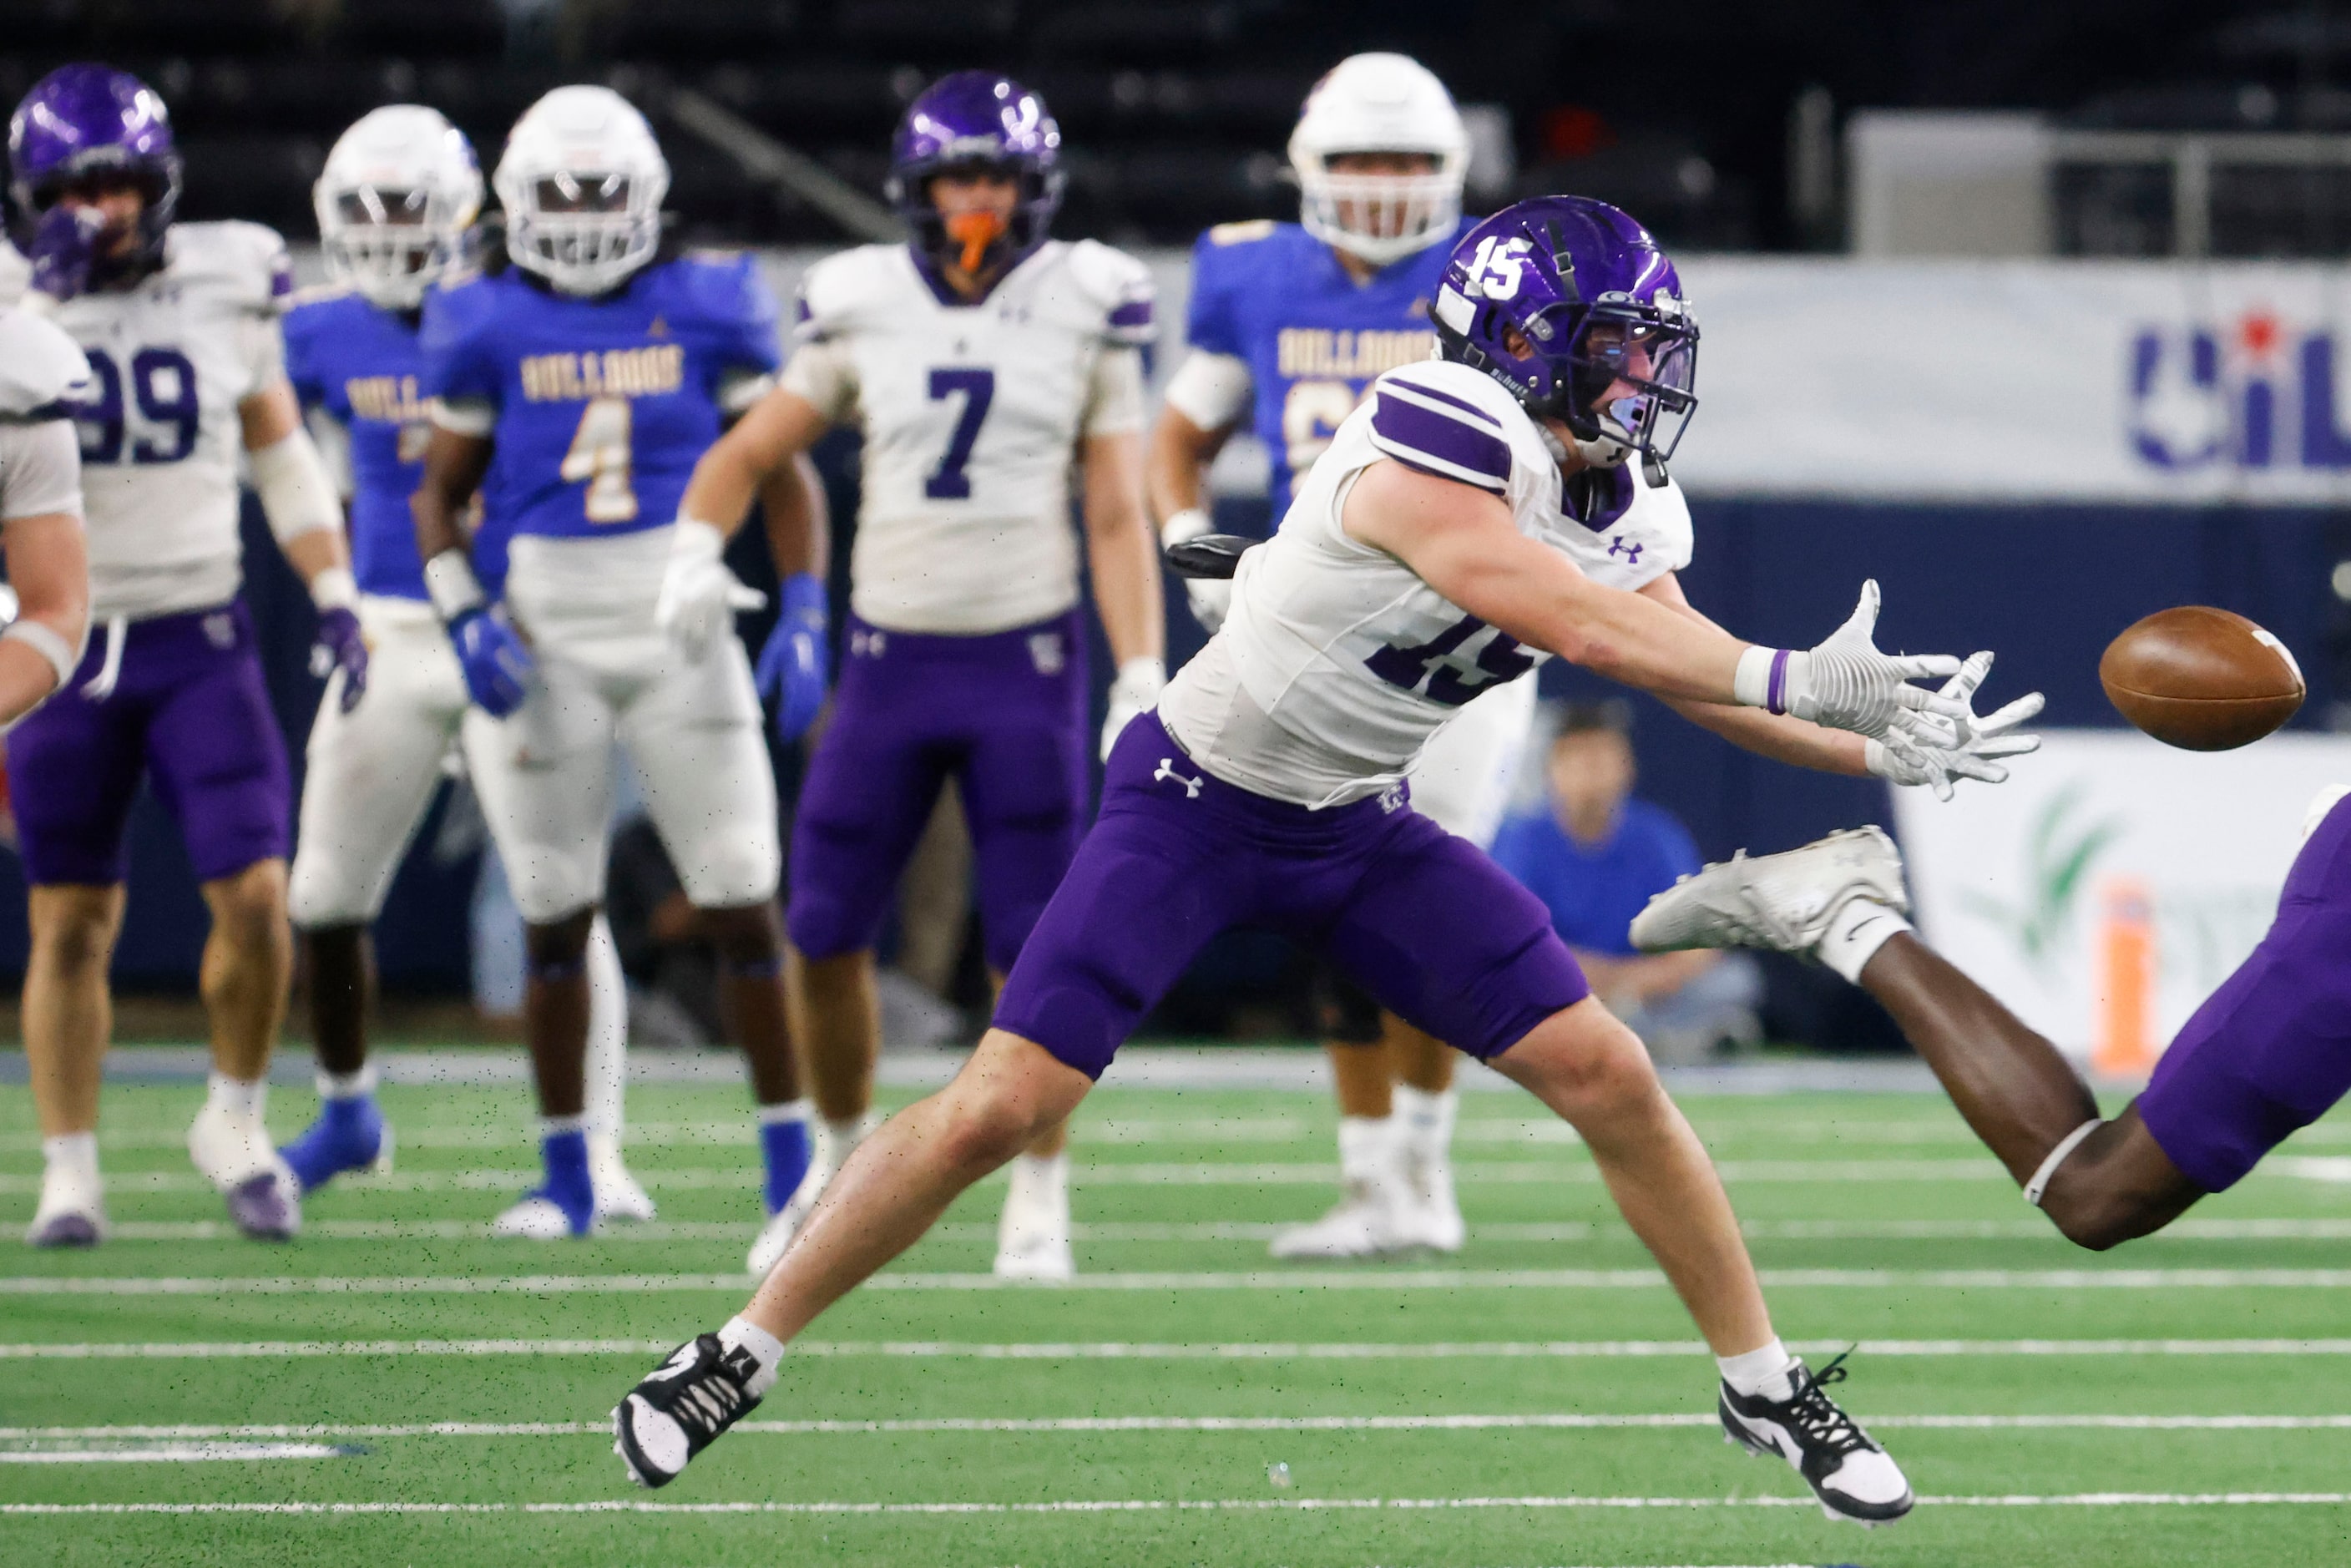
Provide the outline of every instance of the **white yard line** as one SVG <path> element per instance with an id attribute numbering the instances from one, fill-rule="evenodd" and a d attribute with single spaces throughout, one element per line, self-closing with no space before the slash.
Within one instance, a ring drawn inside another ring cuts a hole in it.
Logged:
<path id="1" fill-rule="evenodd" d="M 1697 1341 L 1207 1343 L 1092 1342 L 840 1342 L 802 1340 L 790 1346 L 796 1357 L 1023 1361 L 1234 1361 L 1553 1359 L 1705 1357 L 1708 1347 Z M 675 1339 L 481 1338 L 393 1340 L 209 1342 L 67 1342 L 0 1343 L 0 1359 L 267 1359 L 508 1356 L 633 1356 L 663 1354 L 675 1348 Z M 2323 1358 L 2351 1356 L 2351 1338 L 2283 1339 L 1890 1340 L 1793 1342 L 1791 1348 L 1803 1354 L 1832 1354 L 1852 1346 L 1862 1356 L 1902 1358 L 2229 1356 Z"/>
<path id="2" fill-rule="evenodd" d="M 1572 1412 L 1304 1416 L 1192 1416 L 741 1420 L 732 1432 L 784 1436 L 826 1435 L 1478 1431 L 1482 1430 L 1597 1430 L 1715 1427 L 1719 1417 L 1703 1411 L 1652 1414 Z M 610 1436 L 609 1421 L 591 1422 L 108 1426 L 0 1427 L 0 1443 L 161 1439 L 214 1444 L 271 1440 L 350 1441 L 413 1437 L 487 1437 Z M 2114 1414 L 1871 1415 L 1871 1427 L 1994 1431 L 2067 1429 L 2165 1431 L 2351 1430 L 2351 1415 L 2117 1415 Z M 12 1457 L 0 1448 L 0 1463 Z"/>
<path id="3" fill-rule="evenodd" d="M 100 1448 L 35 1448 L 12 1450 L 0 1448 L 0 1464 L 176 1463 L 313 1459 L 349 1457 L 350 1448 L 316 1442 L 242 1442 L 200 1441 L 162 1443 Z"/>
<path id="4" fill-rule="evenodd" d="M 859 1288 L 870 1291 L 1033 1291 L 1147 1292 L 1309 1291 L 1637 1290 L 1664 1288 L 1664 1276 L 1652 1269 L 1517 1270 L 1370 1268 L 1332 1270 L 1105 1271 L 1059 1282 L 1011 1281 L 979 1272 L 883 1272 Z M 0 1278 L 0 1296 L 475 1295 L 622 1295 L 674 1292 L 744 1293 L 748 1278 L 733 1272 L 590 1275 L 36 1277 Z M 1762 1285 L 1782 1289 L 2018 1290 L 2327 1289 L 2351 1288 L 2350 1269 L 1873 1270 L 1760 1270 Z"/>
<path id="5" fill-rule="evenodd" d="M 1339 1511 L 1575 1510 L 1704 1510 L 1728 1508 L 1818 1508 L 1811 1496 L 1677 1497 L 1653 1496 L 1527 1497 L 1450 1498 L 1268 1498 L 1210 1500 L 1064 1500 L 1021 1502 L 745 1501 L 689 1503 L 629 1500 L 559 1502 L 150 1502 L 0 1504 L 0 1517 L 156 1514 L 368 1515 L 378 1514 L 981 1515 L 1138 1513 L 1199 1511 L 1269 1512 Z M 2342 1506 L 2351 1502 L 2351 1492 L 2107 1493 L 1921 1496 L 1917 1503 L 1926 1507 L 2086 1508 Z"/>

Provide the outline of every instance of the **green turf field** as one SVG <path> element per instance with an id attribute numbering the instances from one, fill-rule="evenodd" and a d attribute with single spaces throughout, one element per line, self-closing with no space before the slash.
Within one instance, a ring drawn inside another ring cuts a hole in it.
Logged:
<path id="1" fill-rule="evenodd" d="M 1782 1333 L 1812 1354 L 1859 1340 L 1843 1399 L 1902 1459 L 1924 1501 L 1907 1521 L 1873 1532 L 1824 1521 L 1791 1472 L 1726 1448 L 1711 1425 L 1713 1369 L 1573 1144 L 1515 1095 L 1466 1095 L 1458 1157 L 1472 1241 L 1459 1259 L 1318 1270 L 1269 1264 L 1264 1238 L 1329 1200 L 1332 1108 L 1305 1092 L 1105 1090 L 1081 1113 L 1075 1200 L 1083 1288 L 991 1287 L 987 1270 L 1001 1184 L 984 1184 L 932 1239 L 823 1321 L 757 1415 L 662 1494 L 636 1492 L 611 1454 L 604 1413 L 664 1349 L 732 1312 L 758 1198 L 741 1094 L 678 1085 L 632 1090 L 632 1163 L 663 1206 L 661 1223 L 576 1245 L 493 1243 L 481 1232 L 534 1164 L 524 1097 L 513 1089 L 389 1090 L 400 1169 L 314 1197 L 304 1240 L 275 1249 L 228 1238 L 180 1146 L 199 1088 L 110 1088 L 104 1144 L 117 1239 L 90 1255 L 0 1254 L 0 1563 L 885 1563 L 897 1564 L 2296 1564 L 2351 1562 L 2351 1119 L 2314 1127 L 2277 1164 L 2158 1239 L 2094 1258 L 2048 1232 L 1939 1099 L 1923 1096 L 1703 1097 L 1687 1101 L 1748 1223 Z M 32 1208 L 39 1158 L 26 1092 L 0 1088 L 0 1208 L 12 1230 Z M 271 1119 L 288 1134 L 310 1113 L 308 1093 L 280 1089 Z"/>

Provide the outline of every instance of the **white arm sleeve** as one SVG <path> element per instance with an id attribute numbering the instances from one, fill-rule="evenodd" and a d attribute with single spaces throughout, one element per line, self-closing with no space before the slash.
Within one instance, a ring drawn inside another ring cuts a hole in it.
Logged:
<path id="1" fill-rule="evenodd" d="M 1249 410 L 1253 380 L 1248 362 L 1238 357 L 1195 350 L 1186 356 L 1168 382 L 1165 395 L 1165 403 L 1203 431 L 1217 431 L 1238 422 Z"/>
<path id="2" fill-rule="evenodd" d="M 801 397 L 834 423 L 849 423 L 855 410 L 859 389 L 853 358 L 846 343 L 835 339 L 805 342 L 796 350 L 783 370 L 778 384 Z"/>
<path id="3" fill-rule="evenodd" d="M 0 520 L 59 514 L 82 515 L 83 507 L 80 484 L 78 436 L 74 423 L 65 420 L 50 420 L 30 424 L 0 424 Z"/>
<path id="4" fill-rule="evenodd" d="M 246 389 L 246 396 L 257 393 L 287 379 L 286 359 L 282 330 L 278 319 L 273 315 L 250 317 L 245 324 L 242 350 L 249 377 Z"/>
<path id="5" fill-rule="evenodd" d="M 274 444 L 247 454 L 253 482 L 272 531 L 280 545 L 314 530 L 339 528 L 343 521 L 339 497 L 316 447 L 307 434 L 298 429 Z"/>
<path id="6" fill-rule="evenodd" d="M 1145 423 L 1144 377 L 1140 349 L 1108 345 L 1098 354 L 1090 380 L 1081 426 L 1082 434 L 1090 437 L 1142 431 Z"/>
<path id="7" fill-rule="evenodd" d="M 433 399 L 431 405 L 431 420 L 435 427 L 464 436 L 484 438 L 491 436 L 496 429 L 497 412 L 496 405 L 484 399 Z"/>
<path id="8" fill-rule="evenodd" d="M 355 474 L 350 455 L 350 437 L 347 427 L 322 408 L 312 408 L 305 414 L 305 423 L 338 495 L 347 506 L 356 492 Z"/>

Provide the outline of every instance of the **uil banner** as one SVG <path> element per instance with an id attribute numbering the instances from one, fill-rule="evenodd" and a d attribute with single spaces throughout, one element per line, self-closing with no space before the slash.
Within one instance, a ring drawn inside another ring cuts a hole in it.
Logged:
<path id="1" fill-rule="evenodd" d="M 1680 267 L 1702 335 L 1697 385 L 1701 405 L 1672 467 L 1693 492 L 1941 499 L 2343 503 L 2351 497 L 2351 273 L 2335 267 L 2065 261 L 1860 262 L 1835 258 L 1695 258 Z"/>
<path id="2" fill-rule="evenodd" d="M 2198 754 L 2171 749 L 2132 731 L 2047 731 L 2042 752 L 2016 762 L 2009 781 L 1994 789 L 1963 784 L 1950 803 L 1916 789 L 1896 791 L 1897 821 L 1921 934 L 2034 1028 L 2073 1054 L 2120 1073 L 2142 1072 L 2189 1016 L 2253 947 L 2268 925 L 2312 800 L 2327 784 L 2351 782 L 2351 737 L 2282 734 L 2235 753 Z"/>

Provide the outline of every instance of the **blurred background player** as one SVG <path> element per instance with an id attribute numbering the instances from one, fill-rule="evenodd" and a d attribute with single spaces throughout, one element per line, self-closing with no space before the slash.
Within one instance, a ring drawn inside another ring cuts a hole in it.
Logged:
<path id="1" fill-rule="evenodd" d="M 1455 242 L 1469 225 L 1460 214 L 1470 140 L 1449 92 L 1431 72 L 1405 56 L 1371 52 L 1341 61 L 1309 95 L 1288 150 L 1302 194 L 1301 224 L 1237 223 L 1210 230 L 1195 247 L 1187 355 L 1171 380 L 1151 440 L 1148 477 L 1163 539 L 1171 544 L 1212 531 L 1203 484 L 1206 467 L 1245 418 L 1273 455 L 1271 490 L 1277 524 L 1304 476 L 1380 372 L 1430 357 L 1436 343 L 1427 313 Z M 1360 988 L 1325 968 L 1317 986 L 1340 1108 L 1341 1202 L 1320 1220 L 1280 1234 L 1271 1251 L 1281 1258 L 1352 1258 L 1420 1247 L 1455 1252 L 1467 1234 L 1450 1178 L 1449 1148 L 1456 1114 L 1453 1051 L 1376 1007 Z M 1438 730 L 1410 771 L 1416 808 L 1482 848 L 1493 841 L 1528 738 L 1537 695 L 1532 682 L 1511 682 L 1478 698 Z M 1190 580 L 1186 586 L 1196 618 L 1213 632 L 1231 598 L 1229 581 Z"/>
<path id="2" fill-rule="evenodd" d="M 470 142 L 435 110 L 397 104 L 371 111 L 336 141 L 313 196 L 330 285 L 297 297 L 284 321 L 289 374 L 346 501 L 360 618 L 371 652 L 368 701 L 347 705 L 331 682 L 313 724 L 290 891 L 291 915 L 306 953 L 322 1110 L 313 1126 L 281 1152 L 308 1192 L 346 1170 L 389 1166 L 393 1139 L 374 1100 L 366 1035 L 373 987 L 370 929 L 457 744 L 467 698 L 464 677 L 427 598 L 408 501 L 421 479 L 430 420 L 419 389 L 423 360 L 418 339 L 424 293 L 467 261 L 484 186 Z M 598 1212 L 611 1218 L 651 1219 L 654 1208 L 619 1155 L 627 1006 L 611 936 L 600 915 L 590 938 L 589 1145 Z M 477 540 L 476 558 L 494 593 L 503 575 L 503 545 Z"/>
<path id="3" fill-rule="evenodd" d="M 1546 751 L 1542 802 L 1504 822 L 1491 847 L 1495 861 L 1546 904 L 1554 929 L 1575 955 L 1596 993 L 1644 1041 L 1655 1061 L 1669 1063 L 1710 1060 L 1723 1047 L 1758 1044 L 1761 1029 L 1753 1009 L 1761 996 L 1761 978 L 1751 958 L 1698 951 L 1650 956 L 1632 947 L 1626 929 L 1648 899 L 1699 868 L 1698 849 L 1688 831 L 1667 808 L 1634 796 L 1636 773 L 1629 707 L 1620 700 L 1566 704 Z"/>
<path id="4" fill-rule="evenodd" d="M 286 897 L 289 773 L 241 588 L 237 459 L 241 448 L 273 533 L 319 608 L 318 654 L 350 703 L 364 693 L 367 662 L 335 497 L 286 375 L 278 315 L 291 281 L 284 244 L 270 229 L 241 223 L 173 225 L 182 173 L 163 102 L 135 77 L 99 65 L 70 65 L 45 77 L 18 106 L 9 126 L 13 187 L 37 301 L 84 350 L 92 375 L 90 396 L 78 402 L 95 636 L 66 689 L 8 735 L 7 759 L 27 882 L 32 945 L 25 987 L 25 1035 L 45 1129 L 53 1135 L 91 1132 L 110 1016 L 107 967 L 123 912 L 127 820 L 144 776 L 178 824 L 213 920 L 201 970 L 214 1058 L 208 1097 L 189 1134 L 190 1154 L 246 1236 L 284 1239 L 300 1225 L 298 1181 L 273 1148 L 263 1119 L 266 1064 L 286 1010 L 292 960 Z M 34 1239 L 93 1240 L 104 1230 L 93 1145 L 78 1143 L 50 1166 Z"/>
<path id="5" fill-rule="evenodd" d="M 790 476 L 793 462 L 834 424 L 857 424 L 865 440 L 846 658 L 833 714 L 818 745 L 795 821 L 789 924 L 795 1007 L 827 1135 L 808 1198 L 858 1137 L 870 1107 L 880 1028 L 873 952 L 899 876 L 946 778 L 956 779 L 973 841 L 987 967 L 1001 982 L 1083 835 L 1090 788 L 1087 655 L 1069 495 L 1072 465 L 1081 475 L 1086 552 L 1098 613 L 1118 667 L 1102 745 L 1155 699 L 1165 679 L 1159 570 L 1142 497 L 1143 347 L 1154 335 L 1152 284 L 1142 264 L 1103 245 L 1047 238 L 1062 184 L 1057 127 L 1039 97 L 1007 78 L 975 70 L 943 78 L 908 107 L 893 142 L 890 188 L 914 241 L 852 249 L 812 267 L 803 287 L 798 346 L 778 388 L 702 460 L 682 505 L 680 534 L 732 530 L 759 483 Z M 994 1268 L 1002 1275 L 1059 1279 L 1071 1273 L 1065 1127 L 1051 1127 L 1014 1166 Z M 799 1210 L 779 1217 L 749 1261 L 763 1274 L 789 1243 Z"/>
<path id="6" fill-rule="evenodd" d="M 574 85 L 548 93 L 513 128 L 496 176 L 511 264 L 432 292 L 425 301 L 423 384 L 434 426 L 413 509 L 429 595 L 447 628 L 475 708 L 465 716 L 466 762 L 528 930 L 525 1022 L 542 1110 L 545 1182 L 499 1219 L 502 1233 L 544 1239 L 585 1235 L 595 1218 L 583 1115 L 590 994 L 584 964 L 605 877 L 616 741 L 633 763 L 648 810 L 718 951 L 759 1111 L 767 1212 L 782 1210 L 807 1174 L 810 1136 L 787 1032 L 777 894 L 780 866 L 777 796 L 749 664 L 732 631 L 731 609 L 750 596 L 717 558 L 669 525 L 694 461 L 734 414 L 766 392 L 778 361 L 774 305 L 749 256 L 671 254 L 661 239 L 668 167 L 643 116 L 610 89 Z M 821 570 L 821 527 L 795 470 L 791 487 L 770 493 L 768 527 L 780 571 Z M 506 607 L 493 611 L 471 561 L 461 518 L 478 490 L 486 533 L 507 539 Z M 675 601 L 699 608 L 698 636 L 684 647 L 656 622 L 657 608 Z"/>
<path id="7" fill-rule="evenodd" d="M 26 309 L 0 308 L 0 553 L 5 553 L 11 615 L 0 637 L 0 727 L 12 727 L 72 676 L 87 639 L 89 594 L 78 436 L 69 402 L 89 397 L 89 370 L 81 351 L 58 328 Z M 97 1188 L 96 1138 L 89 1124 L 68 1125 L 68 1096 L 36 1085 L 48 1178 L 26 1239 L 41 1245 L 90 1244 L 100 1239 L 104 1223 Z"/>

